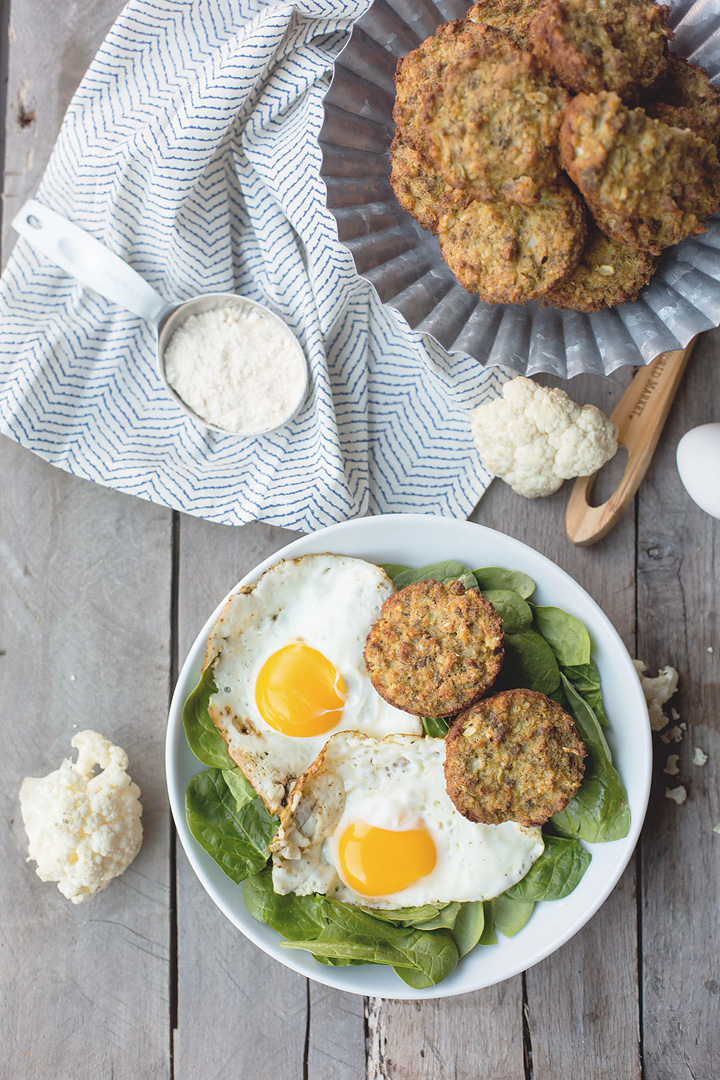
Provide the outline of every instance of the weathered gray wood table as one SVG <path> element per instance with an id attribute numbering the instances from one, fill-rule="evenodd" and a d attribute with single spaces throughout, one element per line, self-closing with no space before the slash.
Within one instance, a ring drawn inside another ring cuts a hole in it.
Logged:
<path id="1" fill-rule="evenodd" d="M 0 1078 L 58 1080 L 247 1078 L 327 1080 L 454 1078 L 458 1080 L 686 1080 L 720 1078 L 720 838 L 711 828 L 720 818 L 720 637 L 718 630 L 720 527 L 688 501 L 676 475 L 673 455 L 679 436 L 691 426 L 720 418 L 720 333 L 701 338 L 636 506 L 596 549 L 575 550 L 564 535 L 566 492 L 530 504 L 495 483 L 472 518 L 529 542 L 564 567 L 603 605 L 633 653 L 653 667 L 671 661 L 681 673 L 681 690 L 673 703 L 689 726 L 680 753 L 680 776 L 690 794 L 682 807 L 664 798 L 666 746 L 659 742 L 650 810 L 636 857 L 603 909 L 569 944 L 524 975 L 476 994 L 424 1004 L 370 1001 L 326 989 L 285 969 L 242 938 L 205 895 L 174 838 L 162 769 L 165 719 L 177 667 L 212 607 L 244 573 L 294 535 L 259 523 L 238 530 L 207 524 L 72 478 L 4 439 L 0 447 L 0 629 L 2 853 L 0 927 Z M 143 795 L 145 838 L 141 854 L 125 875 L 89 903 L 75 908 L 28 867 L 17 796 L 23 775 L 43 775 L 66 755 L 75 726 L 97 728 L 126 748 Z M 15 240 L 8 224 L 24 199 L 33 194 L 71 94 L 122 4 L 117 0 L 4 0 L 2 54 L 6 112 L 2 254 L 6 258 Z M 631 375 L 577 380 L 570 391 L 611 411 Z M 709 753 L 704 769 L 690 764 L 694 745 Z"/>

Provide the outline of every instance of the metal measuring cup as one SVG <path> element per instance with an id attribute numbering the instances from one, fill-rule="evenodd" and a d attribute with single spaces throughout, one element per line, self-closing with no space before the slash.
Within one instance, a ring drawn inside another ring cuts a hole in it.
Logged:
<path id="1" fill-rule="evenodd" d="M 307 392 L 308 370 L 306 358 L 297 338 L 293 335 L 304 370 L 302 389 L 292 411 L 279 422 L 261 430 L 227 430 L 198 415 L 179 395 L 168 381 L 165 366 L 165 350 L 175 331 L 192 315 L 198 315 L 221 306 L 223 302 L 255 308 L 292 334 L 286 324 L 267 307 L 234 293 L 207 293 L 183 302 L 169 303 L 122 259 L 81 228 L 35 200 L 29 200 L 11 222 L 14 229 L 54 263 L 89 288 L 153 325 L 157 334 L 156 367 L 167 391 L 181 409 L 196 422 L 211 430 L 225 434 L 258 435 L 274 431 L 291 421 L 299 412 Z"/>

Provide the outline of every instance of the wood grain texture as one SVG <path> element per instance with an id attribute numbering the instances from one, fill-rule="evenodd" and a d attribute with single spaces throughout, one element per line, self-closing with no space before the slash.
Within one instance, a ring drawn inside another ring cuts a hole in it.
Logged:
<path id="1" fill-rule="evenodd" d="M 0 634 L 3 719 L 0 737 L 0 797 L 3 820 L 11 825 L 2 832 L 0 992 L 1 1076 L 75 1080 L 80 1076 L 134 1080 L 141 1075 L 164 1075 L 169 1067 L 168 813 L 163 778 L 164 734 L 169 672 L 170 551 L 169 512 L 68 476 L 4 439 L 0 445 L 3 488 L 0 545 Z M 140 854 L 121 879 L 81 905 L 73 905 L 50 883 L 42 883 L 24 859 L 28 848 L 16 799 L 23 776 L 44 776 L 71 755 L 71 737 L 82 728 L 96 729 L 127 750 L 130 772 L 142 790 L 144 839 Z"/>
<path id="2" fill-rule="evenodd" d="M 626 1080 L 640 1078 L 636 911 L 633 863 L 621 884 L 588 925 L 559 950 L 527 973 L 528 1026 L 535 1080 L 559 1080 L 571 1076 L 580 1080 Z M 472 519 L 509 533 L 545 554 L 573 576 L 605 610 L 631 652 L 634 647 L 635 617 L 634 556 L 634 520 L 627 514 L 610 534 L 593 549 L 579 549 L 570 542 L 563 529 L 563 513 L 569 490 L 567 483 L 553 496 L 528 502 L 510 492 L 498 481 L 483 498 Z M 549 378 L 539 379 L 547 385 L 560 385 L 579 402 L 592 402 L 610 414 L 630 380 L 630 372 L 620 372 L 606 379 L 586 376 L 563 384 Z"/>
<path id="3" fill-rule="evenodd" d="M 70 100 L 98 48 L 123 6 L 121 0 L 67 0 L 60 4 L 42 0 L 3 0 L 9 15 L 9 59 L 7 75 L 7 106 L 4 169 L 2 243 L 5 260 L 17 240 L 10 221 L 26 200 L 35 193 Z"/>
<path id="4" fill-rule="evenodd" d="M 517 977 L 499 985 L 470 994 L 422 1002 L 369 1000 L 368 1006 L 369 1053 L 368 1058 L 368 1080 L 510 1080 L 523 1080 L 522 979 Z"/>
<path id="5" fill-rule="evenodd" d="M 242 936 L 211 901 L 198 882 L 181 849 L 177 861 L 177 1029 L 174 1036 L 175 1080 L 194 1080 L 201 1075 L 226 1080 L 239 1076 L 266 1080 L 303 1075 L 308 1005 L 307 980 L 285 968 Z M 184 659 L 196 636 L 215 606 L 244 574 L 295 536 L 259 523 L 235 529 L 182 516 L 180 523 L 178 578 L 178 639 L 180 660 Z"/>
<path id="6" fill-rule="evenodd" d="M 0 985 L 1 1076 L 64 1079 L 169 1075 L 169 818 L 163 780 L 164 725 L 169 682 L 170 512 L 70 477 L 4 439 L 0 443 L 0 567 L 1 675 L 3 711 L 0 796 L 10 828 L 2 837 Z M 83 905 L 74 906 L 22 861 L 27 848 L 16 796 L 23 775 L 45 775 L 70 755 L 72 734 L 85 727 L 95 728 L 128 751 L 131 773 L 142 790 L 144 837 L 141 853 L 123 877 Z M 34 192 L 71 94 L 120 6 L 116 1 L 84 2 L 59 5 L 14 3 L 10 16 L 2 258 L 4 262 L 15 239 L 8 222 L 17 207 Z"/>
<path id="7" fill-rule="evenodd" d="M 638 572 L 639 654 L 654 674 L 658 665 L 672 664 L 680 672 L 680 690 L 671 703 L 688 727 L 682 743 L 667 745 L 654 735 L 656 759 L 650 806 L 642 840 L 642 926 L 645 1075 L 648 1080 L 714 1080 L 720 1072 L 720 952 L 718 936 L 720 901 L 720 836 L 711 831 L 720 818 L 720 633 L 718 544 L 720 525 L 693 504 L 681 485 L 674 462 L 678 439 L 691 427 L 720 419 L 720 334 L 716 330 L 700 339 L 645 483 L 639 494 Z M 688 800 L 680 806 L 664 797 L 665 788 L 685 785 Z M 669 752 L 679 753 L 680 775 L 672 777 L 663 772 Z M 704 768 L 690 764 L 695 745 L 710 756 Z"/>

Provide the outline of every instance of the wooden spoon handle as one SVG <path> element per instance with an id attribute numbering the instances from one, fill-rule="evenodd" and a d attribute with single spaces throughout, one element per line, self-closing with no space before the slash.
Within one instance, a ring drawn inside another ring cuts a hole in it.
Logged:
<path id="1" fill-rule="evenodd" d="M 597 473 L 575 480 L 566 511 L 566 530 L 571 541 L 578 546 L 589 546 L 602 538 L 614 527 L 637 490 L 646 472 L 663 428 L 696 339 L 692 339 L 685 349 L 661 354 L 647 366 L 637 372 L 611 417 L 619 428 L 619 442 L 628 449 L 628 459 L 624 473 L 617 488 L 604 504 L 596 507 L 591 506 L 588 501 Z"/>

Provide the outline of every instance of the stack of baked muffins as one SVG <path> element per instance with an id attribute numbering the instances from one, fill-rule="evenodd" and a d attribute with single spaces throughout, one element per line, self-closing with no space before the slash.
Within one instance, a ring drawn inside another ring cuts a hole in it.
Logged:
<path id="1" fill-rule="evenodd" d="M 661 251 L 704 230 L 704 221 L 720 207 L 720 169 L 715 145 L 720 137 L 720 96 L 703 69 L 668 51 L 667 9 L 647 0 L 479 0 L 463 20 L 447 23 L 397 64 L 391 180 L 398 201 L 422 226 L 437 233 L 445 262 L 466 289 L 490 303 L 521 303 L 538 298 L 561 309 L 592 311 L 633 300 L 651 277 Z"/>

